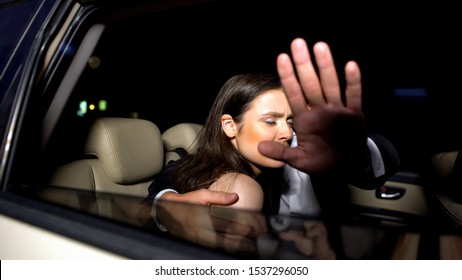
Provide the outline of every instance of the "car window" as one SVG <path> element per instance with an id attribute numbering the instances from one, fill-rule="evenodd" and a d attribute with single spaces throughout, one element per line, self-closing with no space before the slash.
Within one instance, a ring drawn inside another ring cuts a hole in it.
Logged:
<path id="1" fill-rule="evenodd" d="M 218 210 L 180 203 L 175 206 L 178 211 L 198 213 L 204 220 L 203 231 L 218 216 L 228 221 L 236 217 L 241 221 L 257 221 L 270 230 L 252 239 L 264 244 L 262 249 L 249 252 L 220 250 L 218 241 L 206 244 L 160 231 L 151 214 L 151 209 L 142 204 L 143 196 L 137 195 L 95 191 L 94 180 L 80 188 L 51 182 L 56 172 L 76 164 L 88 170 L 89 177 L 96 177 L 93 163 L 97 158 L 94 153 L 86 153 L 86 143 L 95 121 L 105 118 L 116 118 L 146 120 L 155 125 L 160 134 L 176 124 L 187 122 L 203 124 L 213 101 L 222 84 L 232 75 L 248 72 L 275 72 L 275 59 L 280 52 L 287 52 L 290 41 L 297 36 L 309 38 L 309 42 L 324 40 L 332 43 L 341 70 L 346 60 L 355 59 L 365 68 L 365 106 L 370 128 L 387 135 L 398 147 L 402 157 L 403 165 L 400 175 L 406 185 L 406 192 L 414 195 L 409 201 L 421 196 L 423 158 L 436 150 L 456 147 L 460 138 L 452 138 L 440 145 L 431 141 L 420 142 L 420 137 L 426 133 L 428 102 L 433 90 L 425 79 L 420 79 L 423 69 L 417 65 L 410 74 L 404 70 L 411 63 L 399 56 L 400 49 L 375 46 L 392 32 L 386 31 L 370 34 L 363 24 L 352 21 L 336 27 L 319 26 L 319 17 L 300 17 L 306 12 L 289 5 L 267 3 L 267 10 L 231 1 L 198 1 L 189 5 L 164 5 L 162 1 L 143 1 L 119 6 L 96 1 L 80 1 L 62 38 L 60 46 L 68 46 L 66 54 L 63 49 L 53 56 L 45 73 L 36 74 L 28 102 L 24 103 L 17 137 L 13 142 L 14 151 L 7 191 L 2 194 L 20 207 L 19 218 L 75 239 L 104 249 L 126 258 L 269 259 L 306 259 L 304 251 L 281 237 L 281 232 L 303 237 L 307 226 L 318 225 L 329 227 L 330 223 L 311 217 L 293 217 L 236 210 Z M 417 217 L 410 212 L 386 209 L 393 201 L 381 201 L 373 191 L 358 194 L 354 199 L 372 198 L 376 205 L 362 205 L 367 212 L 366 218 L 360 215 L 340 226 L 348 241 L 334 235 L 336 247 L 348 242 L 346 259 L 378 259 L 405 258 L 407 250 L 399 251 L 407 236 L 426 230 L 426 204 L 419 209 Z M 17 25 L 9 34 L 4 45 L 18 44 L 18 36 L 25 26 Z M 10 4 L 0 4 L 0 32 L 12 14 L 3 15 Z M 10 7 L 23 5 L 28 12 L 38 7 L 29 6 L 38 1 L 15 1 Z M 276 16 L 281 10 L 294 16 L 282 26 Z M 398 78 L 389 76 L 390 70 L 399 61 Z M 390 184 L 383 192 L 394 191 L 397 184 Z M 415 247 L 410 258 L 419 258 Z M 5 66 L 8 62 L 2 55 L 0 64 Z M 390 50 L 387 54 L 378 54 L 384 49 Z M 458 233 L 451 226 L 447 231 Z M 83 176 L 72 180 L 87 180 Z M 425 143 L 431 146 L 420 150 Z M 53 48 L 49 44 L 41 47 Z"/>
<path id="2" fill-rule="evenodd" d="M 34 37 L 30 36 L 28 32 L 37 28 L 44 19 L 46 14 L 53 6 L 49 3 L 42 3 L 39 1 L 0 1 L 0 31 L 2 35 L 0 42 L 0 102 L 3 98 L 3 94 L 7 91 L 7 84 L 2 81 L 11 79 L 15 73 L 14 69 L 23 62 L 28 53 L 28 47 L 32 44 Z"/>
<path id="3" fill-rule="evenodd" d="M 27 27 L 28 19 L 32 18 L 36 9 L 39 4 L 37 1 L 0 1 L 0 19 L 1 17 L 0 28 L 2 35 L 1 48 L 2 50 L 0 58 L 0 69 L 3 69 L 1 77 L 3 76 L 3 72 L 8 61 L 12 54 L 15 50 L 14 46 L 20 45 L 22 35 Z M 25 16 L 27 20 L 23 20 Z"/>

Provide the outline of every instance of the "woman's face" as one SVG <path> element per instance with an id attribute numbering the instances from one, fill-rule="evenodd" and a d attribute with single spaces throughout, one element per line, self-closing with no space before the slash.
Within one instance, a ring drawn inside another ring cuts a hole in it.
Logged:
<path id="1" fill-rule="evenodd" d="M 243 116 L 243 121 L 237 125 L 238 131 L 233 140 L 233 143 L 236 147 L 252 166 L 257 174 L 259 173 L 259 166 L 274 168 L 281 167 L 286 163 L 266 157 L 259 153 L 258 146 L 261 141 L 276 141 L 288 146 L 293 136 L 293 122 L 292 113 L 286 97 L 282 89 L 268 91 L 260 95 L 250 104 L 249 109 Z"/>

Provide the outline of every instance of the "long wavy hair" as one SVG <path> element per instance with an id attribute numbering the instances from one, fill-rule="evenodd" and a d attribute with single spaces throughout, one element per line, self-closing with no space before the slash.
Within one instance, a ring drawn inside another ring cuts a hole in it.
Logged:
<path id="1" fill-rule="evenodd" d="M 250 105 L 255 98 L 264 93 L 270 90 L 281 88 L 280 79 L 274 75 L 257 73 L 259 74 L 242 74 L 231 77 L 223 86 L 220 90 L 215 100 L 204 125 L 198 136 L 197 149 L 195 153 L 187 156 L 173 172 L 172 177 L 182 193 L 209 187 L 213 183 L 222 175 L 228 172 L 234 172 L 246 174 L 254 178 L 256 177 L 249 163 L 232 143 L 222 129 L 221 120 L 222 115 L 227 114 L 231 115 L 236 123 L 241 123 L 244 115 L 249 109 Z"/>

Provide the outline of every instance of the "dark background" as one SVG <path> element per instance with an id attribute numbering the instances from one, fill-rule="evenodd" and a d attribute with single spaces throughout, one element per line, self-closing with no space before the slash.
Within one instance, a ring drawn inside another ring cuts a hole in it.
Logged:
<path id="1" fill-rule="evenodd" d="M 94 96 L 98 95 L 109 100 L 109 114 L 127 116 L 136 110 L 139 117 L 154 121 L 162 131 L 179 122 L 203 122 L 215 96 L 223 83 L 234 74 L 245 72 L 276 72 L 276 57 L 280 52 L 289 52 L 290 42 L 296 37 L 304 37 L 311 47 L 316 41 L 323 40 L 330 44 L 343 85 L 343 67 L 348 60 L 356 60 L 361 67 L 363 79 L 363 105 L 370 130 L 382 134 L 393 142 L 401 155 L 403 170 L 417 170 L 435 152 L 458 149 L 462 140 L 457 130 L 461 116 L 459 108 L 461 92 L 459 88 L 461 57 L 459 39 L 459 18 L 456 7 L 432 3 L 405 6 L 388 2 L 356 5 L 352 3 L 340 4 L 330 1 L 314 4 L 307 1 L 212 1 L 207 3 L 125 19 L 121 21 L 108 23 L 106 31 L 95 53 L 101 60 L 101 68 L 86 70 L 77 89 L 82 95 Z M 397 95 L 403 89 L 417 89 L 421 96 Z"/>

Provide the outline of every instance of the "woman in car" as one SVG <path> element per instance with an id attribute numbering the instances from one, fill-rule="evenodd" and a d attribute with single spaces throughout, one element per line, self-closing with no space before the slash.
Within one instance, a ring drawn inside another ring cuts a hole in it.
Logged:
<path id="1" fill-rule="evenodd" d="M 258 152 L 258 146 L 261 141 L 275 141 L 288 147 L 293 136 L 291 109 L 283 91 L 278 77 L 267 74 L 242 74 L 230 78 L 224 85 L 217 96 L 202 130 L 199 134 L 196 153 L 187 156 L 182 160 L 172 163 L 176 165 L 171 174 L 172 182 L 180 193 L 184 193 L 205 188 L 212 190 L 239 194 L 239 200 L 229 206 L 253 210 L 259 210 L 271 211 L 274 199 L 279 197 L 279 191 L 282 180 L 282 169 L 284 162 L 266 157 Z"/>
<path id="2" fill-rule="evenodd" d="M 286 189 L 281 190 L 280 184 L 269 201 L 273 202 L 274 210 L 292 214 L 313 216 L 319 214 L 320 209 L 316 207 L 306 212 L 306 206 L 312 202 L 318 200 L 323 214 L 338 217 L 348 213 L 348 189 L 344 187 L 347 182 L 361 188 L 372 189 L 382 186 L 385 181 L 397 171 L 399 164 L 399 158 L 393 145 L 383 137 L 366 132 L 366 126 L 361 106 L 361 79 L 359 69 L 356 63 L 352 61 L 346 65 L 345 70 L 347 85 L 344 104 L 333 60 L 328 45 L 321 42 L 315 45 L 314 52 L 319 71 L 319 77 L 315 70 L 305 40 L 298 38 L 292 42 L 291 48 L 297 74 L 295 74 L 290 57 L 286 54 L 281 54 L 278 58 L 278 71 L 280 80 L 284 86 L 284 91 L 280 88 L 279 81 L 274 82 L 275 89 L 279 88 L 288 98 L 282 104 L 290 103 L 290 109 L 295 108 L 294 115 L 298 144 L 290 149 L 287 144 L 292 140 L 277 140 L 261 139 L 264 143 L 259 144 L 257 152 L 272 158 L 283 165 L 281 161 L 288 163 L 284 168 Z M 166 191 L 170 186 L 166 184 L 156 184 L 155 188 L 150 188 L 150 195 L 147 200 L 153 200 L 160 197 L 171 200 L 201 204 L 240 205 L 236 200 L 242 198 L 235 195 L 226 195 L 230 192 L 198 192 L 187 196 Z M 210 147 L 224 144 L 218 141 L 218 132 L 224 134 L 226 126 L 219 126 L 205 141 L 210 141 Z M 193 191 L 211 185 L 211 180 L 200 187 L 195 184 L 183 188 L 180 192 Z M 216 163 L 199 162 L 208 169 Z M 216 125 L 222 123 L 218 116 L 214 116 Z M 218 110 L 220 104 L 215 104 L 211 110 Z M 315 193 L 307 191 L 308 187 L 316 189 Z M 232 117 L 232 123 L 236 123 L 236 116 L 228 115 Z M 202 136 L 210 129 L 205 126 Z M 287 208 L 276 210 L 280 205 Z M 281 201 L 272 201 L 281 198 L 278 194 L 282 195 Z M 203 169 L 199 166 L 190 169 Z M 225 144 L 230 145 L 228 137 Z M 218 157 L 222 155 L 219 148 Z M 237 148 L 242 150 L 242 144 Z M 234 139 L 235 144 L 240 144 Z M 223 172 L 218 168 L 218 173 Z"/>
<path id="3" fill-rule="evenodd" d="M 264 206 L 264 210 L 278 211 L 281 196 L 281 203 L 286 197 L 290 202 L 289 213 L 297 215 L 299 208 L 307 205 L 310 201 L 299 194 L 301 189 L 314 188 L 316 196 L 312 198 L 318 201 L 324 217 L 328 217 L 335 228 L 339 219 L 349 218 L 350 208 L 347 182 L 362 188 L 374 189 L 380 186 L 398 170 L 399 158 L 393 145 L 381 136 L 366 133 L 366 127 L 361 105 L 361 78 L 359 68 L 355 62 L 350 62 L 345 66 L 346 90 L 344 104 L 335 67 L 328 45 L 324 43 L 317 43 L 313 48 L 319 74 L 315 70 L 305 41 L 297 37 L 291 45 L 293 64 L 288 54 L 281 54 L 277 59 L 279 77 L 284 89 L 289 106 L 293 113 L 293 128 L 297 133 L 298 146 L 291 148 L 287 147 L 290 140 L 275 139 L 257 144 L 257 150 L 261 156 L 275 159 L 274 163 L 284 161 L 286 169 L 291 170 L 292 178 L 301 175 L 306 179 L 296 182 L 300 191 L 281 193 L 281 185 L 274 187 L 263 186 L 263 193 L 269 194 L 266 200 L 268 207 Z M 240 194 L 221 192 L 187 189 L 190 192 L 175 193 L 174 185 L 164 184 L 156 184 L 150 191 L 150 196 L 145 200 L 153 202 L 150 215 L 161 229 L 177 236 L 184 236 L 187 232 L 187 239 L 198 241 L 203 244 L 215 244 L 223 232 L 229 233 L 232 229 L 229 223 L 220 229 L 215 225 L 209 229 L 199 225 L 203 221 L 196 217 L 190 217 L 185 213 L 175 214 L 175 205 L 166 204 L 161 207 L 162 213 L 156 213 L 156 198 L 206 205 L 236 205 L 242 198 Z M 220 241 L 227 249 L 240 248 L 240 240 L 227 239 Z M 292 124 L 292 119 L 288 113 L 283 117 Z M 217 235 L 201 234 L 205 232 L 217 231 Z M 266 174 L 279 176 L 272 172 L 262 172 L 259 176 Z M 249 231 L 239 227 L 237 234 Z M 270 180 L 274 186 L 280 184 L 278 180 Z M 299 198 L 298 203 L 292 203 L 291 198 Z M 341 248 L 342 244 L 333 244 L 337 248 Z M 338 242 L 341 238 L 332 238 Z"/>

